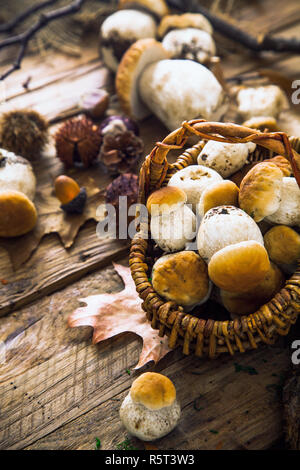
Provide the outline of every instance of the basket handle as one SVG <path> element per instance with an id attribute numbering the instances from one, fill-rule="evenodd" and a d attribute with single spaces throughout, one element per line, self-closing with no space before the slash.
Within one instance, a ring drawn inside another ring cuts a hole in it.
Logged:
<path id="1" fill-rule="evenodd" d="M 180 128 L 172 132 L 161 142 L 157 142 L 154 148 L 143 164 L 140 176 L 140 186 L 141 190 L 140 197 L 142 202 L 149 193 L 153 190 L 160 187 L 166 175 L 168 169 L 167 154 L 172 149 L 179 149 L 183 147 L 190 136 L 195 135 L 202 139 L 218 141 L 228 143 L 243 143 L 252 142 L 260 145 L 276 153 L 285 156 L 290 162 L 298 185 L 300 188 L 300 155 L 292 148 L 287 134 L 283 132 L 262 132 L 258 130 L 231 123 L 208 122 L 201 119 L 197 119 L 189 121 L 185 121 Z"/>

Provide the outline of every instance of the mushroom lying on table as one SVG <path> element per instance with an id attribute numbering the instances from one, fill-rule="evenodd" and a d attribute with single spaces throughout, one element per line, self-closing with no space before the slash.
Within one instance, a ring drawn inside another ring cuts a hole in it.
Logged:
<path id="1" fill-rule="evenodd" d="M 183 121 L 200 117 L 209 120 L 219 120 L 228 108 L 222 87 L 212 72 L 202 65 L 190 60 L 168 60 L 168 54 L 161 44 L 153 39 L 141 39 L 133 44 L 125 53 L 119 66 L 116 77 L 116 88 L 120 103 L 125 113 L 137 119 L 142 119 L 150 115 L 151 111 L 165 124 L 168 129 L 173 130 L 179 127 Z"/>
<path id="2" fill-rule="evenodd" d="M 170 54 L 173 59 L 189 59 L 201 63 L 206 63 L 210 61 L 210 58 L 216 54 L 216 47 L 212 35 L 213 30 L 211 25 L 207 19 L 201 14 L 186 13 L 182 15 L 168 15 L 163 18 L 158 28 L 158 34 L 162 39 L 162 43 L 164 47 Z"/>
<path id="3" fill-rule="evenodd" d="M 126 0 L 118 2 L 120 10 L 107 17 L 101 26 L 100 33 L 100 48 L 103 60 L 106 66 L 113 71 L 116 72 L 120 61 L 126 50 L 136 41 L 143 38 L 155 38 L 157 30 L 157 21 L 163 16 L 168 13 L 168 9 L 164 0 L 158 0 L 154 2 L 150 0 L 140 0 L 132 1 Z"/>

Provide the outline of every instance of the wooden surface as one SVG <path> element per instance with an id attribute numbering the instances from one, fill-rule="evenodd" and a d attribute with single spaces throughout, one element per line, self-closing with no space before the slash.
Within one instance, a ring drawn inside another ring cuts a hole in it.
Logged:
<path id="1" fill-rule="evenodd" d="M 128 437 L 118 418 L 118 412 L 121 401 L 128 392 L 132 380 L 140 372 L 133 372 L 141 346 L 137 337 L 128 333 L 96 346 L 91 344 L 91 328 L 67 329 L 67 316 L 80 304 L 77 299 L 98 293 L 113 292 L 122 289 L 122 282 L 110 263 L 112 259 L 120 258 L 122 263 L 127 263 L 127 246 L 119 242 L 99 240 L 96 236 L 96 221 L 89 221 L 81 228 L 73 246 L 66 251 L 56 234 L 47 235 L 27 262 L 14 271 L 7 253 L 4 249 L 0 248 L 0 279 L 5 279 L 9 284 L 0 284 L 0 314 L 6 314 L 0 320 L 0 449 L 94 449 L 95 437 L 100 438 L 103 449 L 114 449 Z M 145 369 L 160 371 L 170 377 L 175 383 L 182 408 L 182 417 L 176 430 L 154 444 L 160 449 L 265 449 L 275 445 L 282 436 L 282 407 L 277 393 L 283 376 L 290 367 L 289 341 L 281 341 L 274 347 L 265 347 L 233 358 L 226 357 L 213 361 L 184 357 L 179 350 L 173 351 L 155 367 L 151 364 Z M 26 57 L 21 70 L 12 75 L 6 82 L 6 102 L 0 106 L 0 111 L 21 107 L 33 107 L 47 116 L 51 121 L 54 131 L 56 123 L 79 112 L 77 94 L 99 86 L 111 87 L 112 77 L 106 74 L 99 59 L 96 42 L 84 46 L 82 57 L 75 58 L 52 52 L 42 57 Z M 298 1 L 287 1 L 284 6 L 278 1 L 265 0 L 249 6 L 249 2 L 240 2 L 241 7 L 233 11 L 232 16 L 252 34 L 270 31 L 285 36 L 300 35 Z M 299 57 L 284 54 L 275 56 L 270 53 L 257 57 L 232 43 L 216 35 L 218 49 L 221 56 L 225 77 L 267 66 L 280 71 L 292 78 L 300 78 Z M 140 126 L 148 154 L 155 142 L 165 136 L 167 131 L 157 119 L 151 118 Z M 281 120 L 283 128 L 290 133 L 300 135 L 298 109 L 283 113 Z M 32 77 L 28 93 L 21 85 L 30 74 Z M 140 441 L 131 439 L 135 447 L 144 448 Z M 250 375 L 247 367 L 253 367 L 258 374 Z"/>

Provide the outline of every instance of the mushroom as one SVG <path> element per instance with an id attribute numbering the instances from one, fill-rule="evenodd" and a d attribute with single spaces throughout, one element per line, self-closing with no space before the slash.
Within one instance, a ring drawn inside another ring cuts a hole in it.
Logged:
<path id="1" fill-rule="evenodd" d="M 244 292 L 231 292 L 224 290 L 220 290 L 220 295 L 223 305 L 231 314 L 238 315 L 247 315 L 255 312 L 258 308 L 266 303 L 273 298 L 276 293 L 282 288 L 285 282 L 285 278 L 282 272 L 275 264 L 271 262 L 270 267 L 264 278 L 253 288 Z"/>
<path id="2" fill-rule="evenodd" d="M 164 436 L 173 430 L 176 426 L 179 420 L 181 411 L 180 406 L 176 398 L 176 390 L 173 384 L 169 378 L 161 374 L 152 372 L 146 372 L 137 378 L 132 384 L 130 391 L 123 401 L 120 410 L 120 419 L 127 430 L 133 435 L 144 441 L 152 441 Z"/>
<path id="3" fill-rule="evenodd" d="M 274 132 L 278 131 L 278 129 L 277 122 L 275 118 L 270 116 L 254 116 L 249 119 L 243 123 L 243 126 L 250 128 L 258 129 L 259 130 L 263 132 L 267 130 L 266 129 L 270 132 Z"/>
<path id="4" fill-rule="evenodd" d="M 208 271 L 210 279 L 220 288 L 232 292 L 246 292 L 260 284 L 265 277 L 270 268 L 270 263 L 267 251 L 262 244 L 252 240 L 248 240 L 242 242 L 229 245 L 215 252 L 211 258 L 208 265 Z"/>
<path id="5" fill-rule="evenodd" d="M 187 198 L 185 192 L 176 187 L 167 186 L 151 194 L 147 202 L 147 208 L 151 216 L 150 228 L 152 237 L 160 248 L 164 251 L 171 252 L 185 249 L 188 244 L 195 237 L 196 223 L 196 217 L 190 208 L 185 205 Z"/>
<path id="6" fill-rule="evenodd" d="M 242 88 L 238 93 L 237 98 L 239 114 L 245 119 L 249 119 L 253 117 L 257 118 L 259 116 L 276 118 L 284 107 L 286 100 L 282 91 L 277 85 L 268 85 L 254 88 Z"/>
<path id="7" fill-rule="evenodd" d="M 212 72 L 202 65 L 190 60 L 169 60 L 167 52 L 162 45 L 153 39 L 141 39 L 132 45 L 125 53 L 119 66 L 116 78 L 116 88 L 123 111 L 137 119 L 142 119 L 153 112 L 165 125 L 168 129 L 173 130 L 179 127 L 183 121 L 200 117 L 211 120 L 219 120 L 226 110 L 227 105 L 222 87 Z"/>
<path id="8" fill-rule="evenodd" d="M 283 225 L 279 225 L 273 227 L 265 233 L 264 238 L 264 242 L 270 258 L 272 260 L 277 264 L 292 264 L 296 262 L 300 257 L 300 236 L 295 230 L 290 227 Z"/>
<path id="9" fill-rule="evenodd" d="M 31 165 L 29 161 L 3 149 L 0 149 L 0 236 L 5 237 L 13 237 L 22 235 L 32 230 L 36 223 L 37 219 L 37 214 L 36 209 L 32 201 L 35 195 L 36 185 L 36 179 Z"/>
<path id="10" fill-rule="evenodd" d="M 256 146 L 257 145 L 251 142 L 247 143 L 235 144 L 214 141 L 210 141 L 205 144 L 197 159 L 199 165 L 206 166 L 215 170 L 225 179 L 242 168 L 248 161 L 249 154 L 255 151 Z"/>
<path id="11" fill-rule="evenodd" d="M 210 294 L 212 285 L 209 280 L 207 266 L 198 254 L 192 251 L 181 251 L 181 252 L 165 255 L 159 258 L 154 264 L 152 272 L 152 284 L 156 292 L 162 297 L 168 300 L 174 301 L 178 304 L 184 307 L 186 311 L 190 311 L 197 305 L 203 304 L 208 298 Z"/>
<path id="12" fill-rule="evenodd" d="M 201 222 L 197 236 L 197 245 L 200 256 L 208 263 L 212 256 L 220 250 L 230 245 L 249 240 L 257 242 L 263 246 L 263 237 L 259 228 L 252 218 L 242 210 L 233 206 L 220 206 L 209 210 L 205 215 Z"/>
<path id="13" fill-rule="evenodd" d="M 206 188 L 201 195 L 199 203 L 197 207 L 197 213 L 200 217 L 204 216 L 206 212 L 215 207 L 227 205 L 238 207 L 238 201 L 239 189 L 237 185 L 231 181 L 228 180 L 219 181 L 214 183 Z"/>
<path id="14" fill-rule="evenodd" d="M 257 222 L 258 222 L 277 211 L 279 207 L 281 199 L 283 174 L 279 167 L 275 163 L 265 162 L 261 162 L 253 167 L 246 175 L 243 179 L 240 186 L 239 201 L 240 208 L 249 214 Z"/>
<path id="15" fill-rule="evenodd" d="M 192 205 L 194 211 L 196 211 L 197 205 L 204 190 L 211 185 L 217 182 L 222 181 L 222 177 L 215 171 L 209 168 L 199 165 L 191 165 L 180 170 L 173 175 L 170 179 L 168 184 L 171 186 L 175 186 L 181 189 L 186 193 L 187 197 L 187 203 Z"/>
<path id="16" fill-rule="evenodd" d="M 200 14 L 187 13 L 182 15 L 168 15 L 163 18 L 158 28 L 158 35 L 162 38 L 162 43 L 164 47 L 170 54 L 173 59 L 189 59 L 201 63 L 206 63 L 210 61 L 210 58 L 216 54 L 216 45 L 211 35 L 213 31 L 210 23 L 204 16 Z"/>
<path id="17" fill-rule="evenodd" d="M 281 224 L 291 226 L 300 226 L 300 189 L 295 178 L 293 177 L 283 177 L 281 187 L 281 198 L 279 206 L 277 210 L 273 214 L 266 217 L 266 221 L 276 224 Z"/>

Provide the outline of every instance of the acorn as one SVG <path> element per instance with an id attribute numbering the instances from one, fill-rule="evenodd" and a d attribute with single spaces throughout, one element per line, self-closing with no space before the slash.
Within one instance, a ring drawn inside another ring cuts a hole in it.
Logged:
<path id="1" fill-rule="evenodd" d="M 74 166 L 88 168 L 94 161 L 97 158 L 102 140 L 98 125 L 94 124 L 90 119 L 86 117 L 80 118 L 73 118 L 66 121 L 58 130 L 55 135 L 55 142 L 57 157 L 64 163 L 67 168 L 70 168 Z"/>
<path id="2" fill-rule="evenodd" d="M 13 152 L 17 155 L 21 155 L 25 158 L 32 161 L 41 156 L 41 153 L 48 141 L 48 122 L 43 116 L 34 110 L 20 109 L 3 113 L 0 118 L 0 137 L 1 147 L 9 151 Z"/>
<path id="3" fill-rule="evenodd" d="M 84 207 L 86 203 L 87 196 L 85 188 L 80 188 L 75 180 L 65 175 L 61 175 L 56 178 L 55 183 L 55 192 L 56 196 L 59 200 L 62 203 L 60 207 L 66 212 L 70 214 L 82 214 Z"/>

